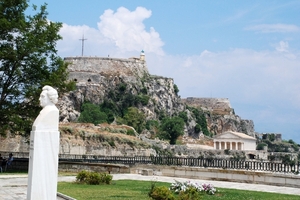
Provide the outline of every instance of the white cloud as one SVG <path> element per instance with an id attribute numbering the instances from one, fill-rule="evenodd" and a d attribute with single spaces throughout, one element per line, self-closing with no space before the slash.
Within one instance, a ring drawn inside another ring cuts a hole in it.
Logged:
<path id="1" fill-rule="evenodd" d="M 276 50 L 280 52 L 288 52 L 289 45 L 288 42 L 280 41 L 279 44 L 276 45 Z"/>
<path id="2" fill-rule="evenodd" d="M 58 43 L 59 54 L 62 56 L 81 55 L 82 45 L 80 40 L 84 34 L 85 39 L 84 52 L 84 56 L 106 56 L 108 55 L 116 57 L 122 57 L 137 56 L 142 49 L 147 53 L 153 53 L 161 55 L 165 55 L 161 47 L 164 45 L 158 33 L 152 26 L 148 32 L 145 28 L 143 21 L 151 16 L 151 11 L 141 7 L 137 7 L 133 12 L 125 8 L 121 7 L 115 12 L 111 10 L 106 10 L 103 15 L 100 16 L 100 22 L 98 22 L 98 29 L 92 28 L 84 25 L 82 26 L 72 26 L 65 23 L 59 33 L 63 36 L 63 40 Z"/>
<path id="3" fill-rule="evenodd" d="M 201 54 L 187 57 L 175 56 L 164 56 L 162 59 L 150 58 L 154 60 L 147 60 L 150 72 L 160 75 L 174 78 L 174 79 L 180 90 L 180 94 L 184 97 L 192 96 L 197 97 L 207 97 L 211 96 L 215 97 L 230 98 L 231 101 L 240 102 L 246 104 L 263 104 L 267 105 L 268 101 L 277 106 L 281 107 L 283 102 L 300 110 L 300 97 L 299 93 L 300 83 L 300 67 L 299 69 L 300 58 L 299 54 L 295 53 L 295 58 L 287 57 L 284 52 L 272 51 L 256 51 L 244 49 L 233 49 L 229 51 L 213 53 L 205 50 Z M 156 63 L 156 60 L 160 60 L 160 63 Z M 186 67 L 188 62 L 188 68 Z"/>
<path id="4" fill-rule="evenodd" d="M 127 51 L 140 51 L 143 49 L 147 52 L 154 52 L 162 55 L 163 53 L 162 47 L 163 43 L 160 38 L 159 34 L 157 33 L 153 27 L 151 27 L 149 32 L 146 31 L 142 20 L 149 18 L 151 15 L 151 11 L 146 9 L 142 7 L 137 7 L 135 11 L 132 12 L 127 9 L 121 6 L 115 13 L 111 10 L 106 10 L 103 15 L 100 16 L 101 21 L 98 24 L 99 29 L 102 34 L 107 38 L 111 39 L 120 50 Z"/>
<path id="5" fill-rule="evenodd" d="M 282 33 L 289 32 L 300 32 L 300 27 L 295 25 L 287 24 L 258 24 L 260 25 L 249 26 L 245 28 L 245 30 L 249 30 L 254 31 L 265 33 L 282 32 Z"/>

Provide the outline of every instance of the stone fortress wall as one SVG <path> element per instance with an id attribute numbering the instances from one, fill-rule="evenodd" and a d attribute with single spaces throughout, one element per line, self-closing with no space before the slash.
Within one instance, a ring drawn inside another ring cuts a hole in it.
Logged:
<path id="1" fill-rule="evenodd" d="M 69 79 L 75 81 L 79 83 L 99 83 L 102 79 L 106 77 L 108 78 L 112 76 L 120 76 L 126 78 L 126 77 L 131 78 L 136 76 L 141 77 L 145 74 L 149 74 L 144 57 L 145 56 L 141 54 L 140 58 L 133 57 L 128 59 L 113 58 L 107 57 L 68 57 L 64 58 L 64 61 L 69 63 L 68 69 L 69 73 Z"/>
<path id="2" fill-rule="evenodd" d="M 185 103 L 190 106 L 195 107 L 199 107 L 204 110 L 207 110 L 214 114 L 224 115 L 228 115 L 233 114 L 233 110 L 230 104 L 230 102 L 228 98 L 201 98 L 189 97 L 185 99 L 182 99 L 182 102 Z"/>

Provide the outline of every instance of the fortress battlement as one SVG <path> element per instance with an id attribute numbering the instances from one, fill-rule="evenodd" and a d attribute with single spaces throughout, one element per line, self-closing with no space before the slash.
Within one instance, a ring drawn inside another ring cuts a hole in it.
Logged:
<path id="1" fill-rule="evenodd" d="M 128 77 L 142 77 L 145 73 L 149 74 L 145 61 L 145 57 L 142 52 L 140 58 L 133 57 L 126 59 L 119 58 L 101 57 L 65 57 L 64 61 L 68 63 L 69 79 L 78 82 L 86 82 L 99 83 L 103 77 L 115 76 Z"/>
<path id="2" fill-rule="evenodd" d="M 228 98 L 201 98 L 189 97 L 185 99 L 182 99 L 182 102 L 185 103 L 190 106 L 195 107 L 199 107 L 204 110 L 208 110 L 216 114 L 221 114 L 226 115 L 224 114 L 229 114 L 232 112 L 232 108 L 230 104 L 230 102 Z"/>

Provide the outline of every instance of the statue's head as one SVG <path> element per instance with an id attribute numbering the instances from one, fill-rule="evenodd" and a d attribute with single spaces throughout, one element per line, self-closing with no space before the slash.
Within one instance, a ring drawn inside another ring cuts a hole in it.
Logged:
<path id="1" fill-rule="evenodd" d="M 44 107 L 48 105 L 53 105 L 57 103 L 58 99 L 58 95 L 57 90 L 50 86 L 47 85 L 42 88 L 42 90 L 43 90 L 41 94 L 39 100 L 40 100 L 40 104 L 43 108 Z"/>

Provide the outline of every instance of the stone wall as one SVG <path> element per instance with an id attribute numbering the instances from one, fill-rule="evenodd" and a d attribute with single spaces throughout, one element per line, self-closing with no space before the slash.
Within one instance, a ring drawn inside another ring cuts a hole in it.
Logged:
<path id="1" fill-rule="evenodd" d="M 293 187 L 300 188 L 300 177 L 296 175 L 290 174 L 276 173 L 272 173 L 253 171 L 234 170 L 222 169 L 207 168 L 189 167 L 169 166 L 147 165 L 137 165 L 130 168 L 131 173 L 141 173 L 143 170 L 148 169 L 148 172 L 152 170 L 154 172 L 148 173 L 158 176 L 162 176 L 175 177 L 196 179 L 209 180 L 227 181 L 232 182 L 238 182 L 260 184 L 274 185 L 278 186 Z"/>
<path id="2" fill-rule="evenodd" d="M 190 106 L 203 109 L 203 110 L 207 110 L 215 114 L 220 114 L 225 115 L 225 114 L 229 115 L 232 114 L 232 110 L 229 99 L 227 98 L 201 98 L 189 97 L 185 99 L 182 99 L 182 102 L 185 103 Z"/>
<path id="3" fill-rule="evenodd" d="M 132 82 L 136 81 L 136 77 L 143 77 L 145 73 L 149 74 L 147 67 L 145 62 L 138 59 L 124 59 L 104 57 L 66 57 L 64 60 L 69 63 L 68 69 L 69 71 L 69 79 L 78 82 L 82 82 L 99 83 L 103 81 L 103 79 L 116 77 L 120 76 L 124 77 L 124 80 Z"/>

